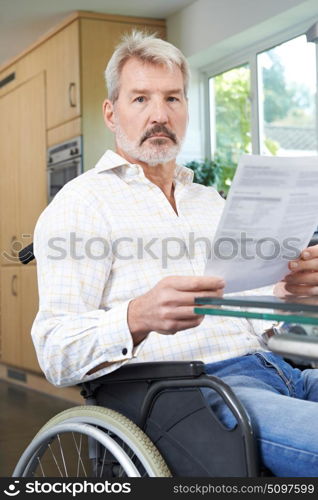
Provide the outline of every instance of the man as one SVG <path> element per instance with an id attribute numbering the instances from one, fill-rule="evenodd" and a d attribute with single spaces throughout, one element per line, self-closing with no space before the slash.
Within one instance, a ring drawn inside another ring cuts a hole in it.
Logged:
<path id="1" fill-rule="evenodd" d="M 203 277 L 207 253 L 207 237 L 213 238 L 223 207 L 223 200 L 214 189 L 192 184 L 192 171 L 176 165 L 175 159 L 180 149 L 187 125 L 187 91 L 189 75 L 187 63 L 180 51 L 166 42 L 135 32 L 124 40 L 114 53 L 106 70 L 108 97 L 103 106 L 106 125 L 115 133 L 116 153 L 107 151 L 94 168 L 66 185 L 41 215 L 35 231 L 35 251 L 38 267 L 40 308 L 31 331 L 41 366 L 49 380 L 56 385 L 71 385 L 98 377 L 116 369 L 124 363 L 163 360 L 202 360 L 207 364 L 207 372 L 221 377 L 230 385 L 246 407 L 255 427 L 263 463 L 278 476 L 318 476 L 317 369 L 300 372 L 266 349 L 263 335 L 265 322 L 197 315 L 193 311 L 195 297 L 222 295 L 224 281 L 219 277 Z M 291 293 L 313 295 L 318 293 L 318 247 L 311 247 L 290 265 L 290 272 L 282 286 Z M 217 409 L 225 423 L 231 425 L 231 419 L 222 406 Z"/>

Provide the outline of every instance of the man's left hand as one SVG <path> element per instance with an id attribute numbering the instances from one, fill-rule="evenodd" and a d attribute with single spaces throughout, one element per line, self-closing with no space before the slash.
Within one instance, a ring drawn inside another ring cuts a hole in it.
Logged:
<path id="1" fill-rule="evenodd" d="M 300 296 L 309 296 L 318 295 L 318 245 L 314 245 L 303 250 L 298 258 L 289 262 L 288 267 L 291 272 L 283 280 L 285 290 L 289 293 Z"/>

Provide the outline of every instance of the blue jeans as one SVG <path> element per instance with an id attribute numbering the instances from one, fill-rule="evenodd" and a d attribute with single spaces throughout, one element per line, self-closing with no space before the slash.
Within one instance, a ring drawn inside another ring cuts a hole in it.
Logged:
<path id="1" fill-rule="evenodd" d="M 272 471 L 275 476 L 284 477 L 318 477 L 318 369 L 307 369 L 302 371 L 293 367 L 279 356 L 270 352 L 261 352 L 206 365 L 207 373 L 219 377 L 230 386 L 245 407 L 251 419 L 256 436 L 262 464 Z M 223 423 L 228 427 L 232 427 L 235 423 L 234 417 L 230 411 L 210 389 L 202 389 L 205 396 Z"/>

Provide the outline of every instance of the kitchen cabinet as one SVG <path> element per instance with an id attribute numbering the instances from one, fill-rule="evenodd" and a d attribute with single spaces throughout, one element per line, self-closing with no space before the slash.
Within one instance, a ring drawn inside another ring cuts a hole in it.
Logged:
<path id="1" fill-rule="evenodd" d="M 2 348 L 1 361 L 11 366 L 22 368 L 40 373 L 40 368 L 38 364 L 30 333 L 32 324 L 38 308 L 38 298 L 36 282 L 36 266 L 24 267 L 18 266 L 4 267 L 1 268 L 1 346 Z"/>
<path id="2" fill-rule="evenodd" d="M 14 64 L 7 67 L 2 71 L 0 73 L 0 97 L 6 93 L 10 91 L 18 85 L 18 81 L 16 77 L 17 68 L 15 64 Z"/>
<path id="3" fill-rule="evenodd" d="M 20 364 L 21 360 L 20 329 L 20 320 L 21 320 L 19 312 L 20 292 L 19 288 L 20 280 L 18 279 L 20 268 L 16 267 L 2 267 L 1 270 L 1 349 L 1 360 L 15 366 Z"/>
<path id="4" fill-rule="evenodd" d="M 0 81 L 13 74 L 16 78 L 0 88 L 0 97 L 39 72 L 44 72 L 45 80 L 46 146 L 50 146 L 79 135 L 83 135 L 83 162 L 85 170 L 92 168 L 105 149 L 114 146 L 112 133 L 105 127 L 102 114 L 102 104 L 107 95 L 103 73 L 114 48 L 120 40 L 121 36 L 135 28 L 155 33 L 165 39 L 165 24 L 163 20 L 110 15 L 79 11 L 73 14 L 32 47 L 0 70 Z"/>
<path id="5" fill-rule="evenodd" d="M 45 64 L 46 74 L 47 96 L 47 128 L 50 129 L 79 116 L 81 111 L 80 106 L 80 82 L 79 53 L 80 49 L 79 40 L 79 23 L 75 21 L 52 37 L 47 41 L 45 49 L 45 56 L 46 60 Z"/>
<path id="6" fill-rule="evenodd" d="M 40 73 L 11 91 L 0 99 L 0 155 L 1 159 L 0 192 L 0 235 L 1 265 L 12 265 L 18 262 L 18 250 L 32 241 L 34 226 L 39 215 L 46 205 L 47 195 L 45 163 L 45 93 L 44 84 L 44 74 Z"/>
<path id="7" fill-rule="evenodd" d="M 13 366 L 39 372 L 39 367 L 30 335 L 31 326 L 38 307 L 36 275 L 36 269 L 34 265 L 24 268 L 18 264 L 18 251 L 32 240 L 35 223 L 39 215 L 46 205 L 45 138 L 45 96 L 44 73 L 42 72 L 15 88 L 0 99 L 0 170 L 0 216 L 1 267 L 0 271 L 1 319 L 1 361 Z"/>
<path id="8" fill-rule="evenodd" d="M 38 296 L 36 266 L 26 266 L 24 267 L 20 267 L 20 291 L 21 289 L 20 298 L 20 315 L 21 321 L 20 334 L 22 350 L 21 353 L 21 362 L 20 366 L 25 369 L 34 371 L 41 372 L 37 359 L 30 332 L 31 332 L 32 325 L 38 309 L 38 305 L 39 301 Z"/>

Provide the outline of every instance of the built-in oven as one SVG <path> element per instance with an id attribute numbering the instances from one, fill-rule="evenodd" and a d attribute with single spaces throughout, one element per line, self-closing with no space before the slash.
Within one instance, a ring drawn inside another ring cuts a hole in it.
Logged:
<path id="1" fill-rule="evenodd" d="M 50 202 L 56 194 L 67 182 L 81 174 L 83 172 L 82 155 L 82 138 L 80 135 L 62 143 L 55 145 L 47 149 L 47 167 L 48 189 L 48 201 Z"/>

